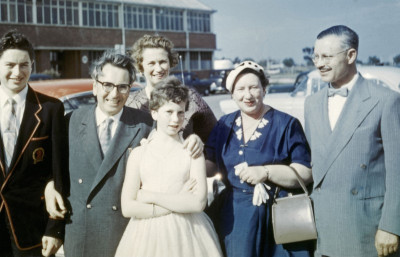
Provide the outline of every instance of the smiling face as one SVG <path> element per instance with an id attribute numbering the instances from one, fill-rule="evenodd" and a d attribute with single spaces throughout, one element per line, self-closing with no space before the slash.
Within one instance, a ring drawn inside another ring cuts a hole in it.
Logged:
<path id="1" fill-rule="evenodd" d="M 142 64 L 143 69 L 143 73 L 146 79 L 148 85 L 153 86 L 164 79 L 169 75 L 170 65 L 168 56 L 168 52 L 162 48 L 145 48 L 142 55 L 143 59 Z"/>
<path id="2" fill-rule="evenodd" d="M 9 49 L 4 51 L 0 59 L 0 81 L 1 85 L 6 92 L 11 96 L 18 93 L 25 88 L 29 79 L 31 73 L 32 67 L 32 62 L 27 51 L 16 49 Z"/>
<path id="3" fill-rule="evenodd" d="M 157 121 L 157 131 L 162 132 L 168 135 L 172 136 L 177 134 L 180 130 L 184 121 L 185 109 L 186 102 L 182 102 L 178 104 L 170 101 L 161 106 L 158 110 L 152 110 L 151 112 L 153 119 Z"/>
<path id="4" fill-rule="evenodd" d="M 101 84 L 95 81 L 93 84 L 93 93 L 97 98 L 98 105 L 101 111 L 107 115 L 112 116 L 118 113 L 123 107 L 129 95 L 129 91 L 123 94 L 118 92 L 116 87 L 113 88 L 111 92 L 107 93 L 103 88 Z M 128 70 L 114 66 L 111 64 L 106 64 L 103 68 L 101 73 L 96 80 L 103 82 L 107 82 L 112 83 L 115 85 L 125 84 L 129 84 L 129 74 Z"/>
<path id="5" fill-rule="evenodd" d="M 330 82 L 333 86 L 337 88 L 343 85 L 348 83 L 353 77 L 355 74 L 356 49 L 352 48 L 346 51 L 346 48 L 343 43 L 343 36 L 330 35 L 316 40 L 314 51 L 314 55 L 322 57 L 327 56 L 330 58 L 329 62 L 320 58 L 317 59 L 314 63 L 316 67 L 319 71 L 321 75 L 322 80 L 326 82 Z"/>
<path id="6" fill-rule="evenodd" d="M 255 117 L 259 116 L 263 109 L 263 98 L 265 94 L 265 90 L 262 87 L 260 80 L 258 76 L 252 73 L 245 73 L 239 75 L 236 79 L 234 86 L 234 90 L 232 94 L 233 99 L 239 107 L 241 111 L 250 116 Z"/>

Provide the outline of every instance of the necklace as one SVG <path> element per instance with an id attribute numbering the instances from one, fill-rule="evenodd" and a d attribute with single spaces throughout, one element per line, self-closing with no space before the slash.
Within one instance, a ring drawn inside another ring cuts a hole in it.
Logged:
<path id="1" fill-rule="evenodd" d="M 242 114 L 242 120 L 243 138 L 243 139 L 246 144 L 248 140 L 252 137 L 261 121 L 264 115 L 264 114 L 270 109 L 265 107 L 267 106 L 263 106 L 263 109 L 258 117 L 252 121 L 251 125 L 245 127 L 245 123 Z"/>

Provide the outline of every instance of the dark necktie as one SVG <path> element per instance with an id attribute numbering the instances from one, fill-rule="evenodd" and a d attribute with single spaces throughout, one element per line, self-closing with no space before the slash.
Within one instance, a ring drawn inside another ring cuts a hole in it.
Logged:
<path id="1" fill-rule="evenodd" d="M 335 95 L 339 95 L 345 97 L 349 96 L 348 95 L 348 88 L 342 88 L 336 89 L 332 87 L 329 87 L 328 90 L 328 97 L 331 97 Z"/>

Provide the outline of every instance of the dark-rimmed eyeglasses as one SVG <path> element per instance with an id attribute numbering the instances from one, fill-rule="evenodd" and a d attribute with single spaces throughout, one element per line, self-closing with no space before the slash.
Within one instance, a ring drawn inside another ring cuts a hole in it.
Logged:
<path id="1" fill-rule="evenodd" d="M 328 63 L 335 57 L 340 54 L 345 52 L 349 50 L 350 49 L 346 49 L 344 50 L 334 54 L 328 55 L 324 55 L 324 54 L 320 56 L 313 53 L 311 57 L 313 62 L 316 63 L 319 61 L 320 61 L 324 63 Z"/>
<path id="2" fill-rule="evenodd" d="M 104 91 L 108 93 L 109 93 L 116 87 L 119 93 L 123 94 L 127 93 L 130 89 L 130 84 L 122 84 L 116 85 L 112 83 L 108 82 L 102 82 L 98 80 L 95 81 L 101 84 Z"/>

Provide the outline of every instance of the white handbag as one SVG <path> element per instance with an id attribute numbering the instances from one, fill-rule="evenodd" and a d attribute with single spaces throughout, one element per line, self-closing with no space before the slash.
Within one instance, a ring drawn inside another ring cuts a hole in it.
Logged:
<path id="1" fill-rule="evenodd" d="M 300 184 L 305 193 L 303 194 L 295 195 L 279 198 L 275 198 L 272 207 L 272 220 L 274 236 L 276 244 L 282 244 L 302 241 L 316 239 L 317 235 L 313 211 L 312 203 L 308 193 L 308 191 L 303 181 L 295 169 L 293 169 Z"/>

